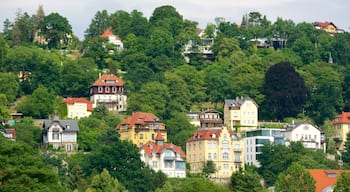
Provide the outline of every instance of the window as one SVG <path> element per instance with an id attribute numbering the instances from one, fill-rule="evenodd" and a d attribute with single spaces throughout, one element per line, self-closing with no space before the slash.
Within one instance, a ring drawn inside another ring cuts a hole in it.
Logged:
<path id="1" fill-rule="evenodd" d="M 108 93 L 110 92 L 110 88 L 109 87 L 105 87 L 105 92 Z"/>
<path id="2" fill-rule="evenodd" d="M 140 139 L 144 139 L 144 135 L 141 133 L 139 136 Z"/>
<path id="3" fill-rule="evenodd" d="M 99 86 L 98 89 L 98 93 L 102 93 L 103 91 L 103 87 Z"/>
<path id="4" fill-rule="evenodd" d="M 222 149 L 228 149 L 229 148 L 228 143 L 227 141 L 223 141 L 222 144 Z"/>
<path id="5" fill-rule="evenodd" d="M 66 146 L 66 150 L 67 152 L 72 151 L 72 145 L 71 144 L 67 144 Z"/>
<path id="6" fill-rule="evenodd" d="M 52 132 L 52 140 L 59 140 L 59 132 Z"/>
<path id="7" fill-rule="evenodd" d="M 229 164 L 225 163 L 224 165 L 223 163 L 223 168 L 225 169 L 229 169 Z"/>
<path id="8" fill-rule="evenodd" d="M 213 148 L 216 149 L 217 145 L 217 144 L 214 140 L 213 144 Z"/>
<path id="9" fill-rule="evenodd" d="M 159 167 L 158 166 L 158 162 L 157 161 L 153 161 L 152 163 L 152 167 L 155 168 Z"/>
<path id="10" fill-rule="evenodd" d="M 211 159 L 211 153 L 208 153 L 208 159 Z"/>
<path id="11" fill-rule="evenodd" d="M 211 141 L 208 141 L 208 147 L 210 150 L 211 146 Z"/>
<path id="12" fill-rule="evenodd" d="M 173 168 L 173 161 L 164 161 L 164 167 L 167 168 Z"/>
<path id="13" fill-rule="evenodd" d="M 216 153 L 214 153 L 213 156 L 214 159 L 218 158 L 217 157 Z"/>
<path id="14" fill-rule="evenodd" d="M 112 93 L 116 93 L 117 92 L 117 88 L 116 87 L 112 87 Z"/>
<path id="15" fill-rule="evenodd" d="M 155 134 L 153 132 L 152 134 L 152 140 L 154 140 L 154 138 Z"/>
<path id="16" fill-rule="evenodd" d="M 223 160 L 228 160 L 228 155 L 229 157 L 228 152 L 224 152 L 222 155 Z"/>

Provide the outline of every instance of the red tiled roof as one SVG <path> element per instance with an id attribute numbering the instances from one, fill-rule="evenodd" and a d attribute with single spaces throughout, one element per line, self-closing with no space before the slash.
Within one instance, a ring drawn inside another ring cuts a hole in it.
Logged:
<path id="1" fill-rule="evenodd" d="M 143 125 L 147 123 L 145 122 L 160 122 L 159 118 L 157 117 L 153 114 L 152 113 L 136 112 L 137 113 L 132 113 L 134 114 L 130 117 L 124 120 L 118 125 L 117 124 L 117 129 L 120 129 L 121 125 L 128 125 L 128 127 L 131 127 L 137 124 Z"/>
<path id="2" fill-rule="evenodd" d="M 149 142 L 145 144 L 140 148 L 140 150 L 144 149 L 147 155 L 150 157 L 152 156 L 152 153 L 154 153 L 158 156 L 160 156 L 160 155 L 164 150 L 169 149 L 175 151 L 177 153 L 179 153 L 181 158 L 185 158 L 186 157 L 185 154 L 181 148 L 182 147 L 177 146 L 173 144 L 164 143 L 164 144 L 159 145 L 155 143 L 151 142 Z"/>
<path id="3" fill-rule="evenodd" d="M 341 112 L 343 113 L 337 116 L 336 117 L 332 122 L 332 124 L 350 124 L 350 112 Z"/>
<path id="4" fill-rule="evenodd" d="M 122 80 L 118 77 L 112 74 L 103 74 L 105 75 L 101 75 L 100 78 L 93 83 L 92 86 L 123 86 L 124 84 Z"/>
<path id="5" fill-rule="evenodd" d="M 160 132 L 158 132 L 154 140 L 157 141 L 164 141 L 164 139 Z"/>
<path id="6" fill-rule="evenodd" d="M 106 38 L 112 36 L 114 36 L 117 40 L 121 40 L 119 36 L 113 34 L 109 29 L 105 29 L 104 33 L 100 36 L 103 38 Z"/>
<path id="7" fill-rule="evenodd" d="M 316 192 L 320 192 L 327 187 L 332 186 L 336 184 L 336 178 L 343 170 L 330 170 L 312 169 L 308 169 L 309 172 L 315 181 L 316 185 Z M 350 170 L 346 170 L 346 172 L 350 172 Z"/>
<path id="8" fill-rule="evenodd" d="M 193 136 L 188 139 L 187 142 L 190 142 L 200 140 L 218 140 L 219 135 L 220 137 L 221 129 L 202 129 L 204 130 L 199 130 L 193 134 Z M 213 137 L 213 134 L 215 134 L 215 137 Z"/>
<path id="9" fill-rule="evenodd" d="M 87 105 L 87 110 L 89 111 L 93 111 L 93 102 L 86 100 L 88 99 L 82 98 L 66 98 L 63 102 L 69 105 L 71 105 L 75 103 L 86 103 Z"/>

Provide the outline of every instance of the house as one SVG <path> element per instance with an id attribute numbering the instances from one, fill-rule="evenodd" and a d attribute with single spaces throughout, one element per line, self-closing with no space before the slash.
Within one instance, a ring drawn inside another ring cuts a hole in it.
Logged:
<path id="1" fill-rule="evenodd" d="M 287 125 L 282 133 L 286 138 L 287 146 L 289 142 L 293 142 L 300 141 L 303 145 L 305 148 L 318 149 L 322 149 L 326 146 L 322 145 L 325 143 L 323 133 L 323 131 L 319 128 L 311 124 L 306 121 L 294 122 L 293 120 L 293 122 Z"/>
<path id="2" fill-rule="evenodd" d="M 90 87 L 90 101 L 93 102 L 93 108 L 98 107 L 96 106 L 104 105 L 111 111 L 118 111 L 118 112 L 127 110 L 127 98 L 124 86 L 124 82 L 118 77 L 112 74 L 104 74 L 99 77 L 99 79 L 94 82 Z"/>
<path id="3" fill-rule="evenodd" d="M 222 113 L 218 111 L 211 109 L 209 109 L 204 111 L 199 114 L 200 128 L 207 128 L 222 127 L 222 121 L 221 117 L 220 117 Z"/>
<path id="4" fill-rule="evenodd" d="M 189 62 L 190 58 L 189 56 L 192 54 L 200 54 L 207 60 L 214 60 L 214 56 L 213 52 L 211 48 L 212 47 L 214 43 L 214 39 L 207 36 L 204 31 L 200 28 L 197 27 L 196 29 L 196 33 L 199 38 L 199 42 L 198 40 L 191 40 L 187 42 L 184 46 L 182 54 L 187 62 Z"/>
<path id="5" fill-rule="evenodd" d="M 245 164 L 251 165 L 255 165 L 256 167 L 260 167 L 260 164 L 256 157 L 260 154 L 261 154 L 264 144 L 269 143 L 285 145 L 286 143 L 286 139 L 282 133 L 284 129 L 282 129 L 261 128 L 263 129 L 250 130 L 246 131 L 245 134 L 245 138 L 243 139 L 244 143 L 244 158 Z"/>
<path id="6" fill-rule="evenodd" d="M 311 175 L 315 181 L 316 187 L 316 191 L 314 192 L 333 192 L 334 187 L 337 181 L 337 177 L 345 170 L 329 170 L 313 169 L 309 169 L 308 171 Z M 350 172 L 349 170 L 348 170 L 344 172 Z"/>
<path id="7" fill-rule="evenodd" d="M 118 51 L 124 50 L 123 49 L 123 44 L 120 37 L 116 35 L 113 34 L 109 29 L 105 29 L 105 30 L 101 36 L 103 38 L 107 38 L 109 43 L 113 45 L 115 45 L 115 49 Z"/>
<path id="8" fill-rule="evenodd" d="M 335 143 L 337 150 L 343 151 L 344 149 L 344 145 L 347 139 L 347 135 L 350 131 L 350 112 L 342 112 L 341 114 L 336 116 L 334 120 L 333 119 L 332 124 L 335 130 L 335 135 L 332 139 L 336 142 Z"/>
<path id="9" fill-rule="evenodd" d="M 155 138 L 155 142 L 150 141 L 144 144 L 140 149 L 141 160 L 147 165 L 155 171 L 161 171 L 169 177 L 173 177 L 186 178 L 186 171 L 185 154 L 180 147 L 173 144 L 165 143 L 161 133 L 158 132 Z"/>
<path id="10" fill-rule="evenodd" d="M 203 166 L 208 160 L 213 161 L 216 167 L 216 172 L 210 175 L 209 177 L 214 180 L 221 181 L 229 179 L 233 172 L 239 171 L 240 169 L 244 167 L 244 152 L 243 148 L 244 142 L 232 131 L 228 130 L 226 126 L 221 127 L 207 128 L 200 128 L 187 140 L 186 145 L 186 160 L 190 167 L 190 173 L 198 173 L 202 172 Z"/>
<path id="11" fill-rule="evenodd" d="M 77 140 L 77 136 L 79 129 L 78 124 L 76 120 L 59 120 L 58 117 L 55 117 L 51 120 L 44 120 L 42 127 L 43 144 L 46 145 L 51 145 L 55 149 L 60 149 L 66 152 L 73 152 L 77 150 L 78 146 Z"/>
<path id="12" fill-rule="evenodd" d="M 120 134 L 120 139 L 123 140 L 128 140 L 135 144 L 138 147 L 142 147 L 142 146 L 150 141 L 154 140 L 157 133 L 160 133 L 164 139 L 164 141 L 167 141 L 167 132 L 165 124 L 157 117 L 153 114 L 151 113 L 137 112 L 132 114 L 132 116 L 124 120 L 119 124 L 118 124 L 116 128 Z"/>
<path id="13" fill-rule="evenodd" d="M 0 134 L 1 132 L 4 136 L 5 137 L 13 141 L 17 140 L 16 139 L 16 130 L 14 129 L 4 129 L 2 132 L 0 129 Z"/>
<path id="14" fill-rule="evenodd" d="M 198 128 L 199 128 L 201 124 L 200 123 L 199 117 L 201 112 L 195 112 L 189 111 L 191 112 L 186 112 L 187 120 L 188 118 L 189 123 L 197 127 Z"/>
<path id="15" fill-rule="evenodd" d="M 65 99 L 64 99 L 63 103 L 67 105 L 67 117 L 71 119 L 79 119 L 83 117 L 86 117 L 90 116 L 93 110 L 93 102 L 86 100 L 88 99 L 82 98 L 67 98 Z"/>
<path id="16" fill-rule="evenodd" d="M 248 97 L 236 97 L 236 99 L 226 99 L 224 105 L 224 125 L 228 127 L 229 130 L 234 130 L 237 132 L 242 132 L 248 130 L 256 129 L 258 125 L 258 106 L 254 100 Z"/>
<path id="17" fill-rule="evenodd" d="M 313 23 L 312 23 L 315 28 L 318 29 L 322 30 L 327 32 L 328 34 L 333 35 L 337 33 L 344 33 L 344 30 L 342 29 L 340 29 L 332 22 L 325 21 L 327 22 L 321 22 L 317 21 Z"/>

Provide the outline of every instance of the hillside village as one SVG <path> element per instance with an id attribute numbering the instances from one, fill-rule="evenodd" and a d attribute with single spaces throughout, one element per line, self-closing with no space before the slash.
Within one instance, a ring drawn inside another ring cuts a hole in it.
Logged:
<path id="1" fill-rule="evenodd" d="M 292 191 L 293 182 L 300 181 L 300 185 L 311 191 L 342 191 L 340 187 L 349 189 L 350 157 L 350 114 L 349 109 L 350 81 L 350 34 L 344 30 L 337 28 L 333 22 L 295 23 L 281 18 L 273 24 L 257 12 L 243 16 L 241 24 L 222 21 L 218 24 L 208 24 L 207 29 L 201 29 L 192 22 L 185 19 L 171 6 L 163 6 L 155 9 L 149 20 L 135 10 L 130 14 L 124 11 L 118 11 L 110 16 L 118 21 L 128 17 L 128 24 L 118 24 L 122 31 L 111 22 L 108 26 L 98 22 L 99 18 L 108 15 L 105 11 L 98 12 L 87 30 L 86 39 L 81 43 L 68 29 L 58 41 L 52 38 L 40 26 L 30 39 L 18 35 L 15 30 L 21 30 L 20 22 L 30 16 L 25 14 L 0 35 L 1 52 L 0 95 L 1 144 L 0 155 L 0 190 L 23 191 L 34 189 L 41 191 L 231 191 Z M 49 17 L 62 18 L 57 14 L 44 15 L 43 6 L 39 6 L 38 13 L 32 17 L 38 19 L 38 27 L 47 22 L 54 22 Z M 279 33 L 278 22 L 283 22 L 289 29 Z M 286 33 L 292 29 L 297 36 Z M 17 162 L 16 155 L 24 159 Z M 187 188 L 195 185 L 192 190 Z"/>

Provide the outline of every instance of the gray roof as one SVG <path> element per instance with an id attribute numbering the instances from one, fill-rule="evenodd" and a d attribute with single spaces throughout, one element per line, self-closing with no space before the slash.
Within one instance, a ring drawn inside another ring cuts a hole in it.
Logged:
<path id="1" fill-rule="evenodd" d="M 246 100 L 250 100 L 251 101 L 257 106 L 257 105 L 254 100 L 247 96 L 248 97 L 238 97 L 235 99 L 227 99 L 225 100 L 225 104 L 227 107 L 234 106 L 240 107 Z"/>
<path id="2" fill-rule="evenodd" d="M 43 125 L 43 131 L 47 131 L 51 126 L 53 123 L 57 123 L 62 127 L 64 131 L 69 132 L 75 132 L 79 131 L 78 122 L 75 120 L 59 120 L 56 119 L 52 120 L 44 120 Z"/>

